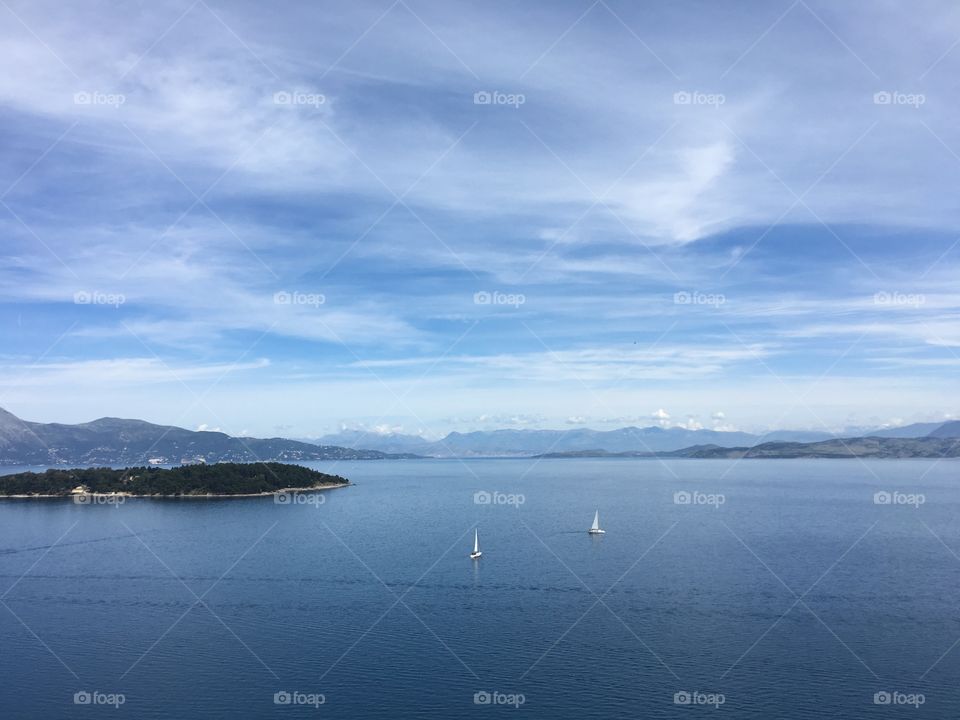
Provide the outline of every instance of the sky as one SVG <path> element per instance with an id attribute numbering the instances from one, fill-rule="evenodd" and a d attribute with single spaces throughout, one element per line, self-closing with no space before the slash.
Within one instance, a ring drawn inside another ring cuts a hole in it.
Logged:
<path id="1" fill-rule="evenodd" d="M 39 0 L 1 0 L 0 5 L 0 343 L 0 406 L 28 420 L 76 423 L 112 415 L 255 436 L 316 437 L 345 428 L 439 435 L 451 430 L 646 425 L 748 430 L 871 427 L 956 417 L 960 360 L 960 210 L 956 190 L 960 174 L 960 5 L 947 1 L 821 0 L 626 2 L 622 0 L 255 2 L 211 0 L 65 4 Z"/>

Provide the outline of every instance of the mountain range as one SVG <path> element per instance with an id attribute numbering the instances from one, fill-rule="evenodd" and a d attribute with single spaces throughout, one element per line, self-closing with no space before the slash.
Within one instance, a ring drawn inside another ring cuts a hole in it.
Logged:
<path id="1" fill-rule="evenodd" d="M 957 434 L 929 435 L 921 438 L 875 437 L 836 439 L 811 443 L 765 443 L 749 448 L 712 448 L 688 449 L 685 456 L 697 458 L 775 458 L 779 459 L 794 458 L 855 458 L 905 459 L 912 458 L 960 458 L 960 423 L 949 423 L 957 427 L 946 430 Z"/>
<path id="2" fill-rule="evenodd" d="M 182 462 L 246 462 L 260 460 L 302 461 L 317 460 L 360 460 L 408 457 L 379 451 L 312 444 L 280 438 L 262 439 L 233 437 L 221 432 L 192 431 L 172 426 L 157 425 L 140 420 L 104 418 L 81 424 L 37 423 L 23 420 L 0 408 L 0 465 L 120 465 L 144 465 L 152 459 L 162 460 L 164 464 L 178 464 Z"/>
<path id="3" fill-rule="evenodd" d="M 613 453 L 601 450 L 546 453 L 535 457 L 556 459 L 565 458 L 590 458 L 595 457 L 725 459 L 754 458 L 781 459 L 815 458 L 830 459 L 859 458 L 894 459 L 925 458 L 932 459 L 960 457 L 960 426 L 954 430 L 958 434 L 951 436 L 930 436 L 918 438 L 878 437 L 840 438 L 808 443 L 786 442 L 770 442 L 748 447 L 722 447 L 715 445 L 699 445 L 673 451 L 657 452 L 645 452 L 631 451 Z"/>
<path id="4" fill-rule="evenodd" d="M 398 459 L 424 457 L 644 456 L 665 455 L 676 457 L 925 457 L 953 456 L 955 439 L 960 438 L 960 421 L 916 424 L 873 431 L 856 438 L 839 438 L 831 433 L 782 430 L 763 435 L 740 432 L 652 427 L 629 427 L 608 431 L 586 429 L 550 430 L 509 429 L 463 433 L 452 432 L 439 441 L 410 435 L 346 431 L 310 442 L 279 438 L 263 439 L 231 436 L 221 432 L 190 430 L 132 419 L 104 418 L 81 424 L 40 423 L 23 420 L 0 408 L 0 465 L 141 465 L 148 463 L 225 462 Z"/>
<path id="5" fill-rule="evenodd" d="M 390 434 L 350 430 L 318 438 L 317 443 L 354 448 L 374 449 L 392 453 L 404 452 L 433 457 L 510 457 L 593 451 L 608 453 L 659 453 L 676 451 L 696 446 L 714 446 L 722 448 L 738 448 L 751 447 L 765 443 L 809 443 L 836 439 L 838 435 L 826 432 L 781 430 L 762 435 L 735 431 L 653 427 L 629 427 L 608 431 L 600 431 L 583 428 L 556 430 L 509 429 L 463 433 L 451 432 L 442 439 L 431 441 L 416 435 Z M 860 429 L 850 435 L 889 438 L 956 437 L 960 421 L 942 423 L 919 423 L 896 428 L 868 430 Z M 941 435 L 930 435 L 936 432 L 946 433 Z"/>

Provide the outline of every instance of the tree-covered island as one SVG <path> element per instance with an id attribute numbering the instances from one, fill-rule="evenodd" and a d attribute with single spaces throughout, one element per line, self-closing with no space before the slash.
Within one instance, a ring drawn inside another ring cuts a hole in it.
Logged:
<path id="1" fill-rule="evenodd" d="M 41 473 L 29 472 L 0 476 L 0 497 L 67 497 L 83 494 L 121 494 L 127 496 L 161 497 L 236 496 L 263 495 L 285 491 L 302 491 L 346 486 L 350 482 L 342 477 L 323 473 L 298 465 L 270 462 L 256 463 L 221 463 L 210 465 L 197 464 L 166 469 L 154 467 L 111 468 L 51 469 Z"/>

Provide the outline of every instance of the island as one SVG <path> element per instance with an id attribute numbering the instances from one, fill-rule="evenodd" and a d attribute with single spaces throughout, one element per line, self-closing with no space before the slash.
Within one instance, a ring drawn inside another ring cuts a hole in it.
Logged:
<path id="1" fill-rule="evenodd" d="M 268 495 L 286 492 L 302 492 L 343 487 L 350 484 L 346 478 L 327 474 L 298 465 L 273 462 L 254 463 L 228 463 L 188 465 L 166 469 L 155 467 L 135 467 L 119 469 L 100 467 L 69 469 L 50 469 L 42 473 L 28 472 L 0 476 L 0 498 L 60 498 L 92 496 L 153 497 L 244 497 Z"/>

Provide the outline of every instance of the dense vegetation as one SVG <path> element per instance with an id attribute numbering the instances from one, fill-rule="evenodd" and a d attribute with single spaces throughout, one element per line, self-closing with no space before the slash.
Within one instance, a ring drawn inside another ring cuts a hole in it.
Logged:
<path id="1" fill-rule="evenodd" d="M 222 463 L 213 465 L 190 465 L 169 469 L 141 467 L 114 469 L 104 467 L 66 470 L 52 469 L 42 473 L 27 472 L 0 477 L 0 495 L 47 495 L 68 496 L 75 487 L 83 485 L 92 493 L 124 492 L 134 495 L 237 495 L 273 492 L 287 488 L 310 488 L 327 485 L 340 485 L 349 483 L 344 477 L 325 474 L 302 466 L 280 463 Z"/>

